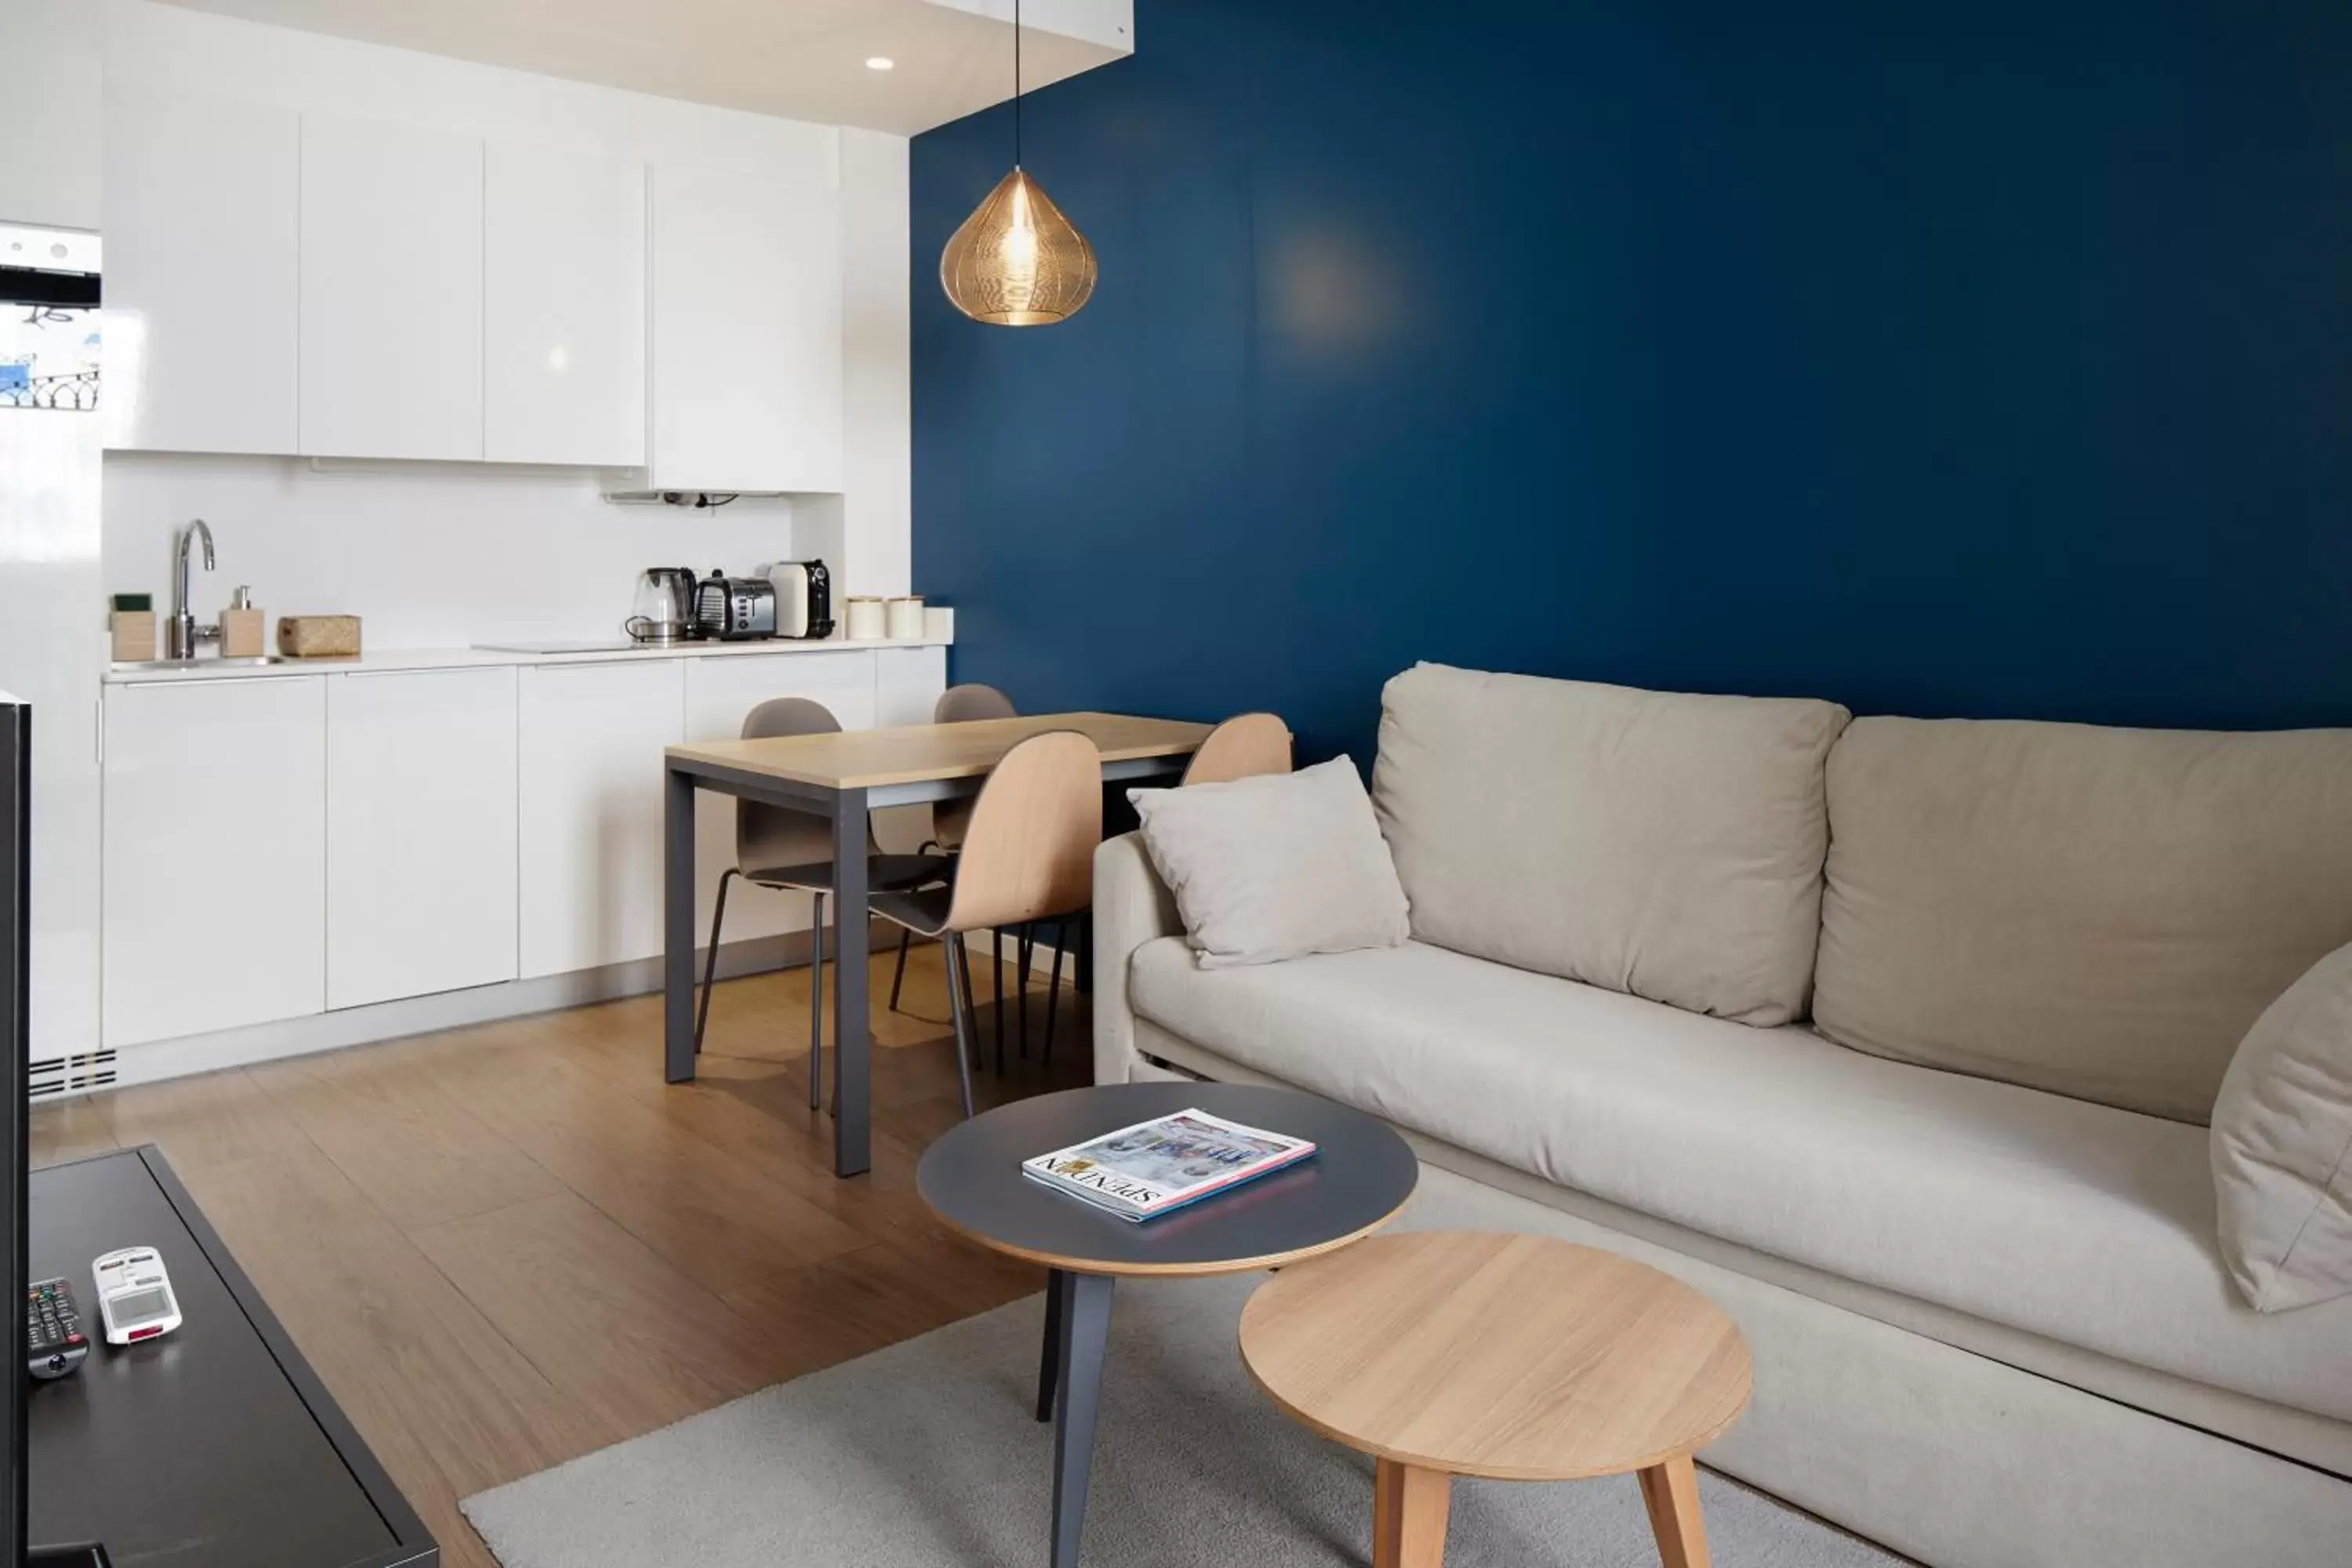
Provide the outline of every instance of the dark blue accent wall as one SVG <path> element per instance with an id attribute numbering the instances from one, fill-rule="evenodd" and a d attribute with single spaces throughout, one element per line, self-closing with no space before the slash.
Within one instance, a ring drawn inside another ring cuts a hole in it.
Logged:
<path id="1" fill-rule="evenodd" d="M 1286 715 L 1310 754 L 1371 751 L 1381 681 L 1416 658 L 1687 689 L 1828 695 L 1864 710 L 2228 727 L 2352 724 L 2352 5 L 2344 0 L 1995 0 L 1962 6 L 1864 0 L 1580 0 L 1488 5 L 1369 0 L 1138 0 L 1136 58 L 1038 92 L 1026 106 L 1027 165 L 1098 247 L 1103 281 L 1090 307 L 1064 326 L 1015 331 L 965 321 L 938 289 L 937 251 L 1010 162 L 1010 114 L 992 110 L 913 143 L 914 568 L 918 585 L 957 607 L 956 677 L 1002 684 L 1029 710 L 1094 707 L 1208 718 L 1261 706 Z"/>

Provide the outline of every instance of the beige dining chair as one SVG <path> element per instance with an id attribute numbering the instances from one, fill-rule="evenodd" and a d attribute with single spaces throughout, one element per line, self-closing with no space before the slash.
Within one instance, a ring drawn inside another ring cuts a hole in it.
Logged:
<path id="1" fill-rule="evenodd" d="M 835 886 L 831 823 L 820 816 L 740 799 L 737 802 L 736 859 L 720 876 L 694 1037 L 699 1053 L 708 1020 L 730 884 L 738 876 L 758 886 L 812 894 L 809 1106 L 815 1110 L 822 1102 L 825 904 Z M 751 710 L 741 727 L 741 738 L 749 740 L 841 732 L 842 726 L 828 708 L 806 698 L 782 698 L 763 701 Z M 944 855 L 887 855 L 874 848 L 869 826 L 868 888 L 898 890 L 940 881 L 950 865 Z"/>
<path id="2" fill-rule="evenodd" d="M 997 688 L 982 683 L 963 683 L 946 689 L 935 702 L 932 723 L 944 724 L 1017 717 L 1019 712 L 1009 696 Z M 931 833 L 920 848 L 952 856 L 961 842 L 973 809 L 973 796 L 936 802 L 931 807 Z M 887 1005 L 890 1011 L 898 1012 L 911 936 L 902 929 Z M 994 970 L 999 1016 L 998 1034 L 1001 1056 L 1002 963 Z M 992 954 L 1001 941 L 999 934 L 992 932 Z"/>
<path id="3" fill-rule="evenodd" d="M 869 908 L 910 932 L 940 941 L 947 956 L 962 1108 L 967 1119 L 974 1112 L 971 1071 L 977 1044 L 977 1023 L 972 1015 L 964 934 L 976 930 L 1024 926 L 1069 917 L 1090 903 L 1093 858 L 1102 829 L 1101 759 L 1094 742 L 1076 731 L 1053 731 L 1026 738 L 1003 753 L 974 800 L 967 829 L 945 885 L 870 894 Z"/>
<path id="4" fill-rule="evenodd" d="M 1278 715 L 1255 711 L 1230 718 L 1214 727 L 1191 759 L 1180 784 L 1185 785 L 1222 783 L 1255 776 L 1289 773 L 1293 769 L 1293 737 Z"/>

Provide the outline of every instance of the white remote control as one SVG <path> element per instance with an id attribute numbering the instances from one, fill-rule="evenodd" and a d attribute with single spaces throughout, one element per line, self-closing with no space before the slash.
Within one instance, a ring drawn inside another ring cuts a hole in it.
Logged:
<path id="1" fill-rule="evenodd" d="M 107 1343 L 125 1346 L 163 1336 L 182 1325 L 181 1312 L 160 1255 L 152 1247 L 133 1247 L 114 1251 L 97 1258 L 93 1265 L 93 1277 Z"/>

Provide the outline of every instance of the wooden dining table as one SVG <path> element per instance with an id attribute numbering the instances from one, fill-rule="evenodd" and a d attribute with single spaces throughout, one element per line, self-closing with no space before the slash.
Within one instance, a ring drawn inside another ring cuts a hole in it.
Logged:
<path id="1" fill-rule="evenodd" d="M 866 953 L 868 814 L 875 809 L 975 795 L 1003 755 L 1019 742 L 1042 732 L 1069 730 L 1086 734 L 1100 751 L 1105 786 L 1173 784 L 1212 728 L 1204 724 L 1097 712 L 1068 712 L 982 721 L 669 746 L 665 754 L 665 1065 L 667 1082 L 685 1083 L 695 1077 L 696 791 L 704 790 L 825 817 L 832 823 L 835 870 L 833 952 L 845 958 Z M 836 1066 L 835 1174 L 863 1174 L 871 1165 L 871 1045 L 866 963 L 844 961 L 837 964 L 833 1027 Z"/>

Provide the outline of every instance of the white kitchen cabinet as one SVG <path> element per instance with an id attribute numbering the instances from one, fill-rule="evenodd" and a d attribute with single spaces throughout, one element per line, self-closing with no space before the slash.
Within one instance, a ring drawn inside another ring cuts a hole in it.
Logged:
<path id="1" fill-rule="evenodd" d="M 326 999 L 329 1008 L 342 1008 L 514 979 L 517 974 L 517 670 L 497 668 L 327 677 Z"/>
<path id="2" fill-rule="evenodd" d="M 933 722 L 936 705 L 945 688 L 946 651 L 944 647 L 884 647 L 875 650 L 876 726 L 885 728 Z M 875 837 L 881 848 L 889 853 L 917 853 L 933 836 L 932 808 L 929 804 L 888 808 L 875 814 Z"/>
<path id="3" fill-rule="evenodd" d="M 296 450 L 300 121 L 291 110 L 123 88 L 108 93 L 103 115 L 106 393 L 101 401 L 107 446 L 171 451 L 283 454 Z"/>
<path id="4" fill-rule="evenodd" d="M 837 145 L 823 174 L 775 180 L 679 164 L 656 164 L 651 171 L 651 411 L 647 488 L 730 491 L 838 492 L 843 470 L 842 289 Z"/>
<path id="5" fill-rule="evenodd" d="M 826 706 L 845 731 L 873 728 L 875 708 L 873 656 L 866 650 L 763 656 L 723 656 L 688 660 L 686 729 L 688 742 L 739 738 L 744 719 L 761 701 L 778 697 L 806 697 Z M 734 863 L 736 804 L 732 798 L 701 791 L 698 796 L 698 942 L 706 941 L 718 882 L 724 869 Z M 730 891 L 723 941 L 730 942 L 808 928 L 809 896 L 754 888 L 742 890 Z"/>
<path id="6" fill-rule="evenodd" d="M 523 668 L 520 687 L 520 973 L 526 978 L 567 973 L 656 955 L 663 950 L 663 748 L 684 741 L 687 659 L 632 661 Z"/>
<path id="7" fill-rule="evenodd" d="M 484 457 L 484 147 L 480 139 L 418 127 L 308 113 L 301 117 L 299 446 L 304 455 L 477 461 Z"/>
<path id="8" fill-rule="evenodd" d="M 938 700 L 945 689 L 947 648 L 940 646 L 908 647 L 875 649 L 877 728 L 931 723 Z"/>
<path id="9" fill-rule="evenodd" d="M 646 449 L 645 166 L 579 152 L 492 142 L 487 146 L 484 169 L 484 456 L 488 461 L 635 468 L 644 465 Z"/>
<path id="10" fill-rule="evenodd" d="M 103 1040 L 113 1048 L 319 1013 L 325 1005 L 326 727 L 324 677 L 117 684 L 106 691 L 103 821 Z"/>

